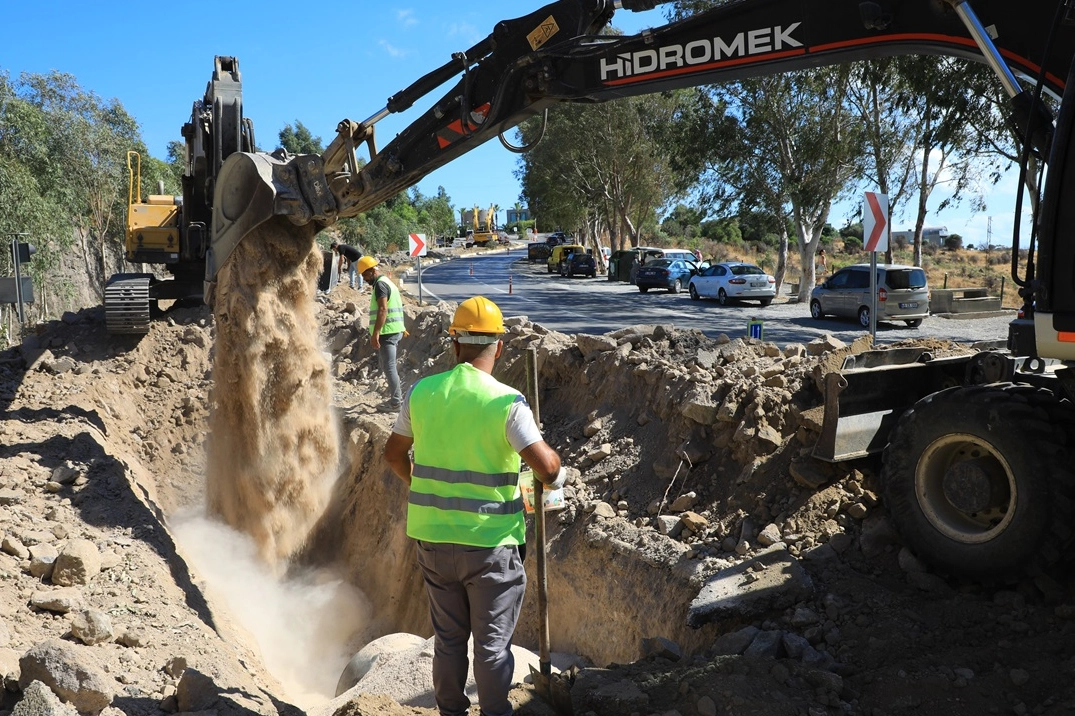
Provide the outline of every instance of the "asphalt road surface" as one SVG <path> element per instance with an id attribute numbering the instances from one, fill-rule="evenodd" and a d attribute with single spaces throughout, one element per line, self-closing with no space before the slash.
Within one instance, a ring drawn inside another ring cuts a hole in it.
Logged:
<path id="1" fill-rule="evenodd" d="M 847 343 L 864 334 L 856 319 L 811 319 L 807 304 L 787 303 L 787 296 L 778 297 L 776 302 L 762 309 L 755 301 L 733 306 L 722 306 L 711 300 L 692 301 L 686 291 L 673 295 L 661 290 L 641 294 L 635 286 L 622 282 L 609 282 L 604 276 L 564 278 L 548 273 L 544 263 L 529 264 L 524 247 L 505 252 L 457 259 L 431 265 L 426 261 L 422 271 L 422 293 L 425 302 L 449 301 L 458 302 L 475 295 L 484 295 L 498 304 L 506 316 L 526 315 L 531 321 L 560 332 L 601 334 L 634 324 L 659 324 L 681 328 L 696 328 L 713 338 L 723 333 L 733 338 L 748 335 L 748 321 L 760 318 L 764 323 L 764 338 L 780 345 L 796 342 L 804 343 L 828 333 Z M 973 319 L 927 318 L 919 328 L 909 328 L 903 323 L 878 323 L 877 342 L 883 344 L 910 338 L 936 337 L 963 343 L 1006 340 L 1009 321 L 1015 316 L 1010 312 L 1003 316 Z M 403 283 L 410 294 L 418 295 L 417 275 L 412 272 Z"/>

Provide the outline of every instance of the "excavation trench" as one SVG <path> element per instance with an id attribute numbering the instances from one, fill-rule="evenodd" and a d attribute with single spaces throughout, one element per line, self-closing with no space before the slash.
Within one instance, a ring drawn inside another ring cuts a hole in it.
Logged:
<path id="1" fill-rule="evenodd" d="M 801 410 L 816 405 L 810 361 L 803 346 L 784 348 L 748 339 L 708 338 L 699 332 L 659 326 L 633 326 L 602 337 L 564 336 L 514 316 L 495 377 L 525 391 L 525 354 L 537 348 L 544 434 L 574 473 L 565 493 L 567 509 L 548 518 L 548 578 L 551 648 L 600 664 L 631 662 L 643 655 L 643 640 L 659 636 L 674 641 L 687 657 L 707 649 L 728 623 L 687 627 L 688 608 L 707 578 L 724 565 L 729 545 L 755 538 L 756 525 L 744 516 L 759 510 L 759 500 L 786 487 L 789 457 L 802 449 Z M 391 427 L 390 417 L 333 405 L 333 376 L 352 385 L 377 376 L 375 354 L 363 334 L 364 312 L 314 312 L 314 281 L 322 263 L 310 235 L 272 221 L 241 245 L 221 274 L 216 301 L 215 409 L 211 418 L 207 486 L 210 512 L 254 538 L 265 561 L 335 569 L 367 597 L 370 617 L 354 647 L 391 632 L 431 635 L 427 602 L 412 543 L 405 535 L 407 492 L 381 458 Z M 399 369 L 405 385 L 455 364 L 444 337 L 453 306 L 407 306 L 408 337 L 400 344 Z M 514 643 L 537 650 L 539 629 L 535 588 L 528 591 Z M 696 515 L 674 531 L 653 529 L 681 498 L 711 516 Z M 796 525 L 791 499 L 761 510 Z M 526 567 L 533 585 L 536 559 L 529 556 Z M 530 524 L 529 554 L 536 549 Z"/>

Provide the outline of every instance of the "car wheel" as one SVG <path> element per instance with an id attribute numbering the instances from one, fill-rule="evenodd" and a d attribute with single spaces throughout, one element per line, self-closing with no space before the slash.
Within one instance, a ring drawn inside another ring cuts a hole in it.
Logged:
<path id="1" fill-rule="evenodd" d="M 694 284 L 689 284 L 689 290 L 690 298 L 696 301 L 700 299 L 698 292 Z"/>
<path id="2" fill-rule="evenodd" d="M 680 279 L 676 279 L 671 286 L 669 290 L 670 293 L 675 294 L 679 293 L 682 285 Z"/>
<path id="3" fill-rule="evenodd" d="M 773 299 L 771 298 L 767 298 L 765 299 L 761 299 L 759 304 L 763 307 L 767 307 L 771 304 Z"/>
<path id="4" fill-rule="evenodd" d="M 718 293 L 718 303 L 723 306 L 724 305 L 728 305 L 729 299 L 725 289 L 721 288 Z"/>
<path id="5" fill-rule="evenodd" d="M 870 324 L 870 312 L 869 307 L 864 306 L 859 309 L 858 314 L 858 319 L 861 326 L 865 328 L 869 328 Z"/>
<path id="6" fill-rule="evenodd" d="M 547 264 L 547 271 L 550 275 L 551 274 L 553 273 L 553 269 L 552 266 Z"/>
<path id="7" fill-rule="evenodd" d="M 649 289 L 649 287 L 643 286 L 639 286 L 639 291 L 642 293 L 647 293 Z"/>
<path id="8" fill-rule="evenodd" d="M 906 322 L 907 326 L 911 328 L 915 328 L 919 327 L 922 323 L 922 319 L 914 319 L 912 320 L 907 320 Z"/>
<path id="9" fill-rule="evenodd" d="M 811 301 L 810 308 L 811 317 L 817 320 L 822 319 L 825 315 L 823 311 L 819 300 L 815 299 Z"/>

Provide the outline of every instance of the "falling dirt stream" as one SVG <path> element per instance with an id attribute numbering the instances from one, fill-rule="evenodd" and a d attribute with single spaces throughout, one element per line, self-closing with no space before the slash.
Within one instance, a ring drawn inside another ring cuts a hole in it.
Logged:
<path id="1" fill-rule="evenodd" d="M 324 506 L 338 460 L 337 430 L 331 410 L 332 396 L 330 366 L 320 347 L 313 295 L 323 263 L 321 253 L 313 241 L 313 228 L 295 226 L 280 217 L 261 226 L 242 241 L 220 271 L 214 306 L 217 329 L 213 366 L 214 404 L 210 419 L 207 486 L 209 512 L 256 541 L 260 554 L 269 564 L 282 562 L 299 548 Z"/>

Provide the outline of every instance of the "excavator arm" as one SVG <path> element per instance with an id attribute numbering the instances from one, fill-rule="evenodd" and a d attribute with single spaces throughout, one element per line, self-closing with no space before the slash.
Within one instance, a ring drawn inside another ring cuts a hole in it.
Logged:
<path id="1" fill-rule="evenodd" d="M 601 35 L 616 9 L 647 10 L 657 4 L 652 0 L 559 0 L 523 17 L 499 22 L 485 39 L 389 99 L 385 107 L 363 122 L 341 121 L 334 140 L 322 156 L 235 152 L 220 169 L 213 210 L 213 240 L 205 271 L 208 282 L 243 236 L 274 216 L 286 215 L 294 224 L 329 223 L 367 211 L 483 142 L 503 135 L 523 121 L 563 102 L 597 102 L 685 87 L 891 55 L 938 54 L 985 61 L 996 70 L 1013 101 L 1013 119 L 1027 131 L 1038 157 L 1047 158 L 1053 141 L 1053 119 L 1033 95 L 1036 86 L 1057 97 L 1063 97 L 1075 51 L 1073 0 L 1013 3 L 1008 0 L 733 0 L 691 17 L 631 36 Z M 1075 332 L 1075 241 L 1048 228 L 1057 224 L 1044 215 L 1039 249 L 1042 268 L 1036 276 L 1037 308 L 1064 314 L 1058 333 Z M 458 82 L 381 150 L 376 145 L 374 127 L 384 116 L 410 108 L 417 100 L 458 75 Z M 1046 194 L 1058 208 L 1075 190 L 1051 175 Z M 358 157 L 363 145 L 369 151 L 368 163 Z M 1067 136 L 1057 143 L 1067 152 Z M 1062 104 L 1071 116 L 1070 99 Z"/>

